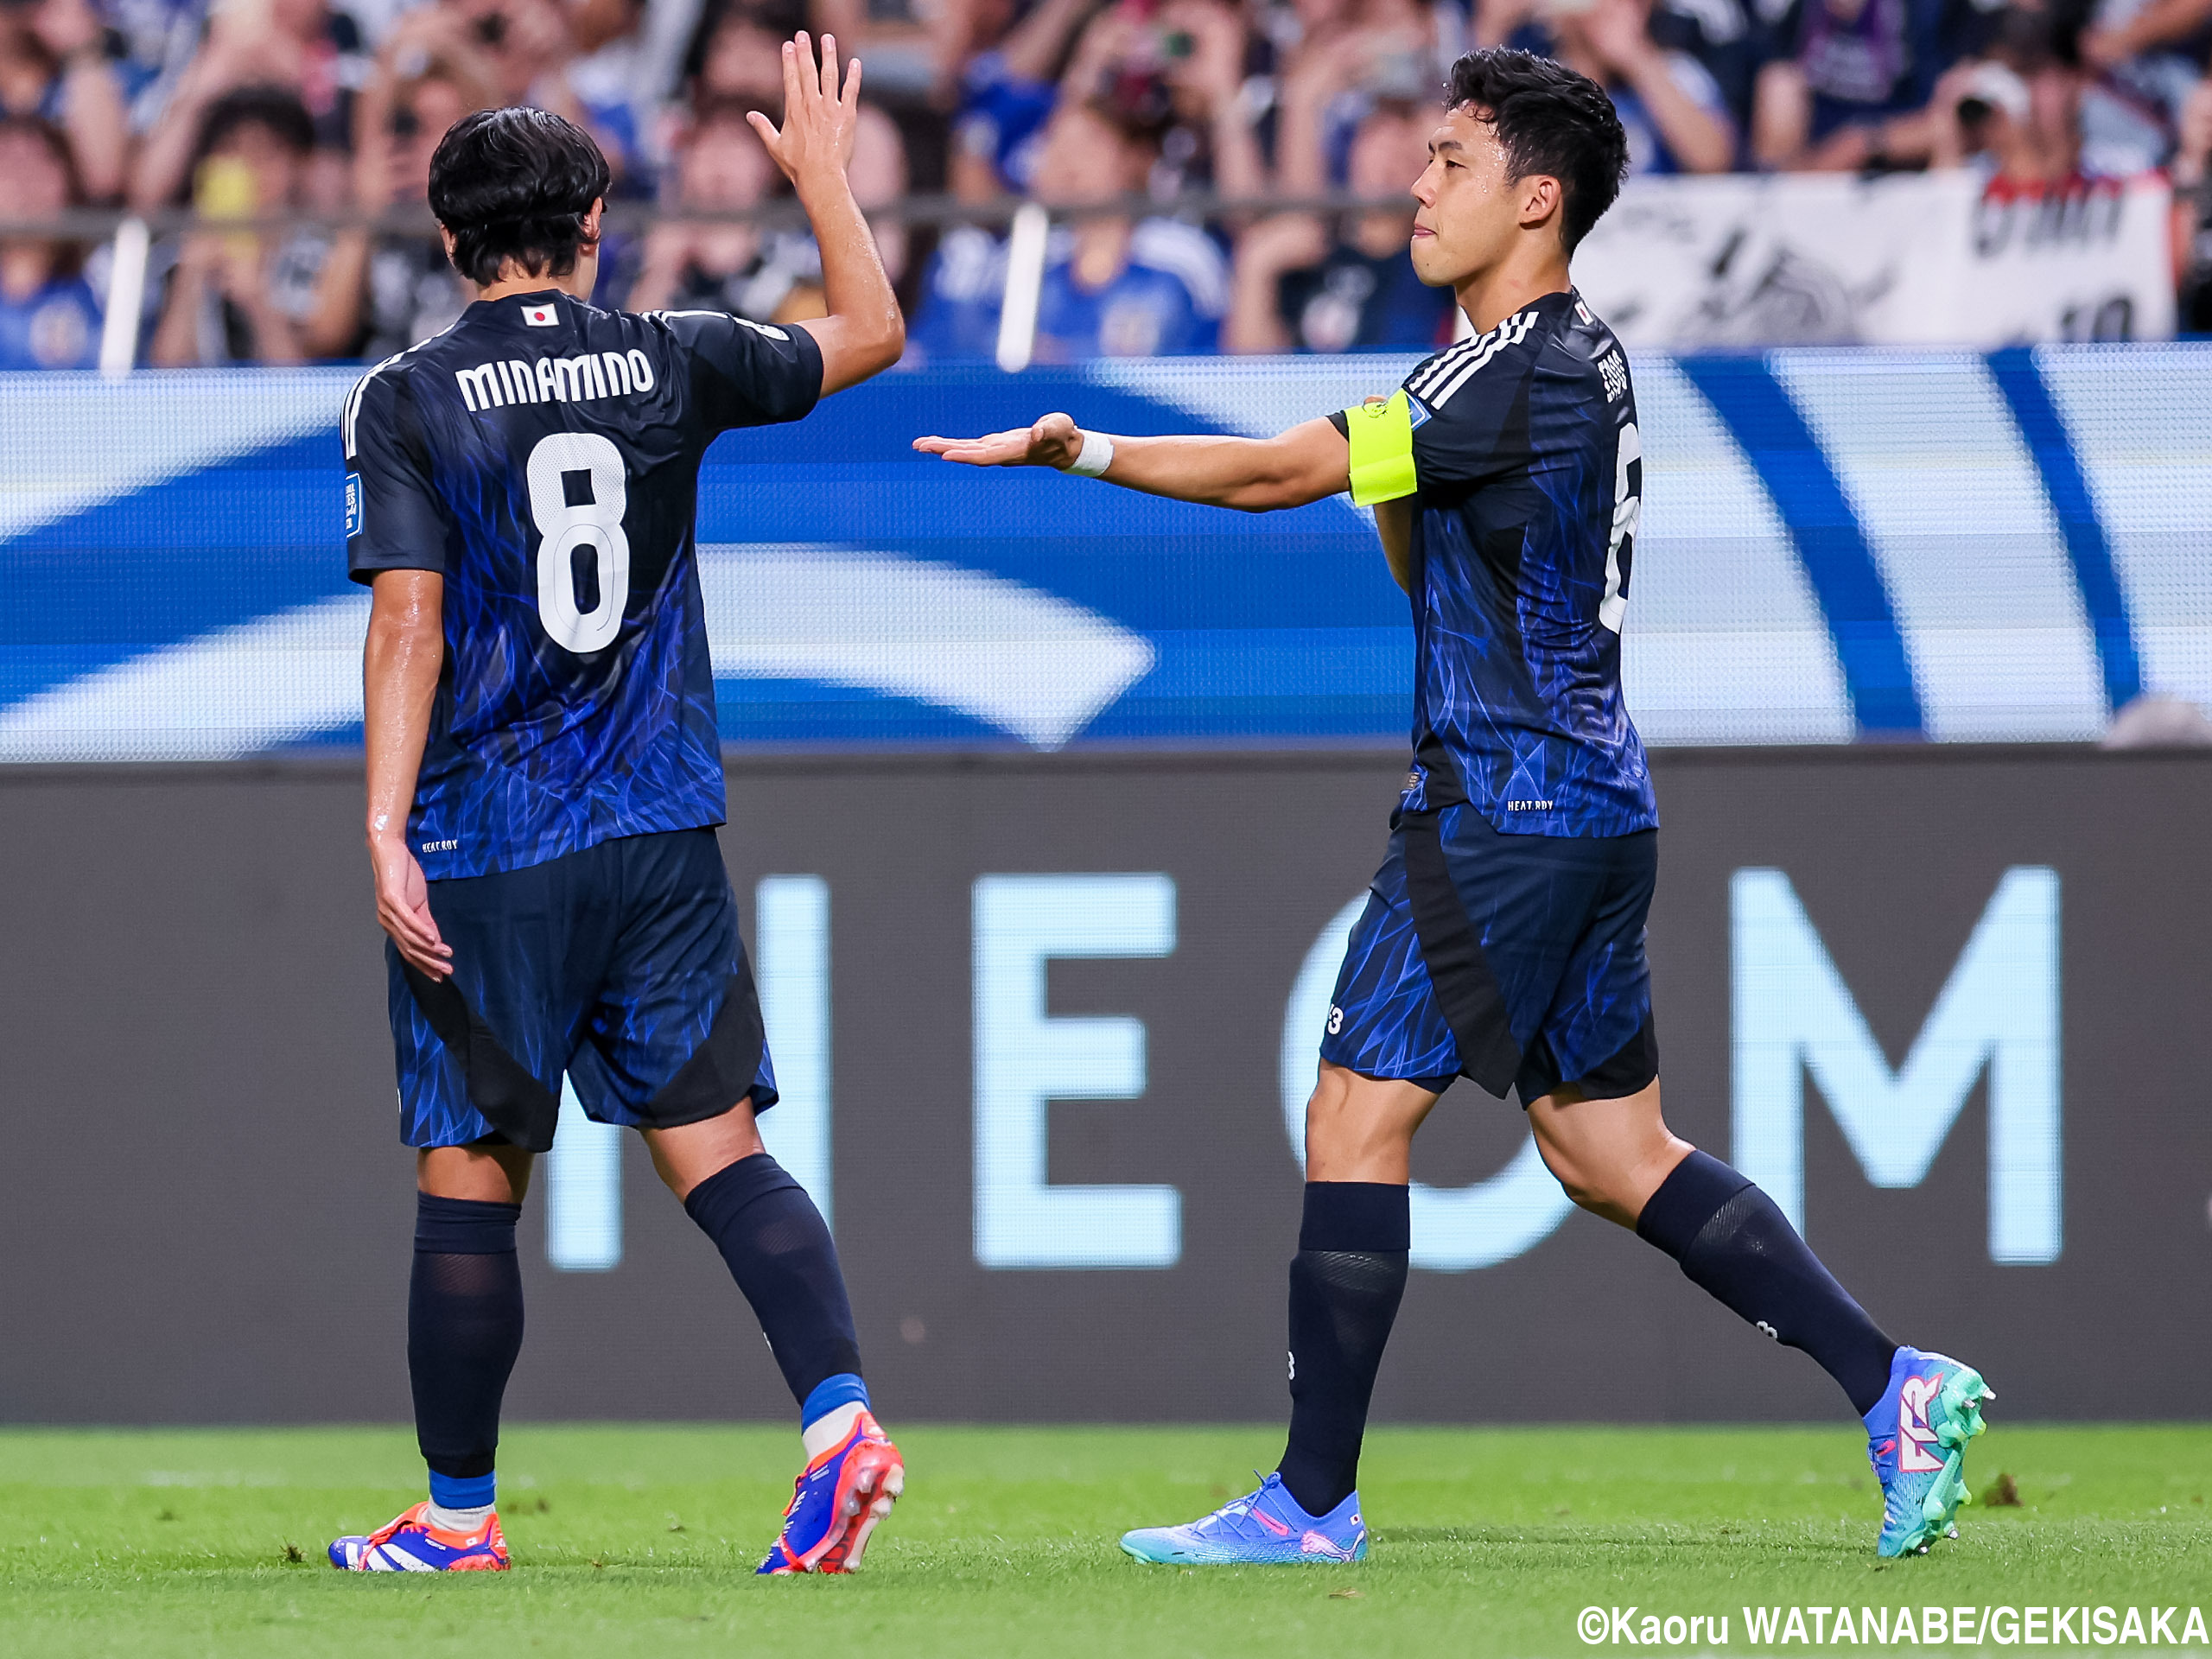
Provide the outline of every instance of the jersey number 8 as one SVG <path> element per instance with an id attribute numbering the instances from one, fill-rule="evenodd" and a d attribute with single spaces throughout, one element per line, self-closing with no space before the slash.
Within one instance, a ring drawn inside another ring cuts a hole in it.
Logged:
<path id="1" fill-rule="evenodd" d="M 596 434 L 563 432 L 545 435 L 531 450 L 525 470 L 533 519 L 542 538 L 537 564 L 538 607 L 542 626 L 554 643 L 580 655 L 611 645 L 619 632 L 629 595 L 630 547 L 622 523 L 626 504 L 626 480 L 620 452 L 610 439 Z M 593 550 L 598 595 L 594 609 L 585 613 L 578 608 L 573 557 L 586 545 Z M 588 474 L 589 499 L 571 503 L 566 479 L 577 473 Z"/>

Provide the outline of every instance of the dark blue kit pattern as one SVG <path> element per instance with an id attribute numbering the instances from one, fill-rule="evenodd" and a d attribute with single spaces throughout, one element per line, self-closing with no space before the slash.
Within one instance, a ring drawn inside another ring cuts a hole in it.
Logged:
<path id="1" fill-rule="evenodd" d="M 519 869 L 430 882 L 429 908 L 454 955 L 451 979 L 434 985 L 386 945 L 404 1142 L 416 1147 L 469 1144 L 493 1135 L 535 1152 L 551 1147 L 564 1072 L 588 1115 L 604 1123 L 667 1128 L 720 1116 L 750 1094 L 756 1112 L 774 1103 L 776 1088 L 734 899 L 713 830 L 693 830 L 615 839 Z"/>
<path id="2" fill-rule="evenodd" d="M 1499 1097 L 1515 1088 L 1523 1106 L 1570 1081 L 1592 1098 L 1636 1094 L 1658 1075 L 1644 928 L 1658 867 L 1656 830 L 1604 838 L 1503 835 L 1464 804 L 1436 812 L 1400 814 L 1340 971 L 1320 1050 L 1323 1059 L 1370 1077 L 1410 1080 L 1440 1092 L 1463 1074 Z"/>
<path id="3" fill-rule="evenodd" d="M 1624 354 L 1610 332 L 1571 290 L 1541 297 L 1496 327 L 1432 357 L 1405 380 L 1413 430 L 1412 593 L 1417 639 L 1414 756 L 1384 861 L 1342 966 L 1321 1048 L 1324 1059 L 1373 1077 L 1410 1080 L 1440 1091 L 1461 1075 L 1526 1103 L 1569 1082 L 1593 1098 L 1637 1093 L 1658 1073 L 1643 929 L 1656 880 L 1657 811 L 1643 750 L 1623 702 L 1619 653 L 1641 508 L 1642 440 Z"/>
<path id="4" fill-rule="evenodd" d="M 697 468 L 721 431 L 804 417 L 819 397 L 823 360 L 810 336 L 711 313 L 610 314 L 553 290 L 474 303 L 450 330 L 378 365 L 357 385 L 342 413 L 349 569 L 363 582 L 395 569 L 442 575 L 444 656 L 407 835 L 429 884 L 429 907 L 454 955 L 451 979 L 433 983 L 387 949 L 404 1140 L 421 1148 L 497 1137 L 535 1152 L 551 1147 L 564 1073 L 589 1115 L 608 1123 L 665 1128 L 721 1115 L 749 1094 L 757 1110 L 776 1097 L 753 984 L 712 830 L 727 815 L 715 699 L 695 545 Z"/>
<path id="5" fill-rule="evenodd" d="M 725 429 L 803 418 L 819 397 L 822 359 L 810 335 L 709 313 L 613 314 L 552 292 L 474 303 L 451 329 L 372 370 L 350 396 L 344 412 L 349 569 L 363 582 L 392 569 L 442 573 L 446 653 L 410 826 L 410 845 L 432 880 L 516 868 L 616 836 L 718 824 L 726 817 L 716 704 L 693 539 L 698 467 L 708 446 Z"/>
<path id="6" fill-rule="evenodd" d="M 1468 800 L 1501 831 L 1559 836 L 1615 836 L 1656 827 L 1657 816 L 1644 750 L 1623 703 L 1619 631 L 1627 607 L 1642 492 L 1641 438 L 1625 356 L 1609 331 L 1571 291 L 1543 296 L 1495 329 L 1438 353 L 1407 378 L 1417 485 L 1413 517 L 1416 773 L 1405 804 L 1415 810 Z"/>

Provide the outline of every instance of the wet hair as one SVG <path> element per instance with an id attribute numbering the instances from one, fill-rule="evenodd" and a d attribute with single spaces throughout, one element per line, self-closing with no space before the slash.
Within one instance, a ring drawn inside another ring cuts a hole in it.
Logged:
<path id="1" fill-rule="evenodd" d="M 429 200 L 434 216 L 455 238 L 451 261 L 461 275 L 480 286 L 490 286 L 510 259 L 531 276 L 570 275 L 583 248 L 594 245 L 584 228 L 592 204 L 607 195 L 613 181 L 609 165 L 590 135 L 558 115 L 533 108 L 512 107 L 474 112 L 455 123 L 441 141 L 429 164 Z"/>
<path id="2" fill-rule="evenodd" d="M 203 159 L 243 129 L 257 126 L 269 131 L 294 153 L 303 157 L 315 148 L 315 132 L 313 118 L 298 96 L 286 87 L 251 84 L 229 92 L 210 105 L 202 120 L 195 149 L 195 160 Z"/>
<path id="3" fill-rule="evenodd" d="M 1616 199 L 1629 163 L 1627 137 L 1610 98 L 1593 80 L 1555 61 L 1516 49 L 1500 48 L 1470 52 L 1452 64 L 1447 86 L 1447 108 L 1473 107 L 1496 134 L 1513 179 L 1545 175 L 1558 179 L 1562 188 L 1560 232 L 1563 249 L 1570 253 Z"/>

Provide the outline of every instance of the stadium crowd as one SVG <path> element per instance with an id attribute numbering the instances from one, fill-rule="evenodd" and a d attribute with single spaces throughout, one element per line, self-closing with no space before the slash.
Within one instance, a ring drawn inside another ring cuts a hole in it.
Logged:
<path id="1" fill-rule="evenodd" d="M 779 42 L 802 26 L 830 32 L 865 64 L 868 109 L 853 177 L 864 207 L 938 191 L 977 205 L 1016 194 L 1054 208 L 1210 192 L 1243 208 L 1063 219 L 1048 243 L 1036 358 L 1420 347 L 1449 333 L 1448 295 L 1419 287 L 1405 251 L 1410 205 L 1335 214 L 1255 208 L 1336 194 L 1399 199 L 1421 165 L 1441 67 L 1469 46 L 1508 42 L 1557 56 L 1608 86 L 1630 133 L 1637 172 L 1979 168 L 1994 182 L 2034 191 L 2166 167 L 2175 181 L 2183 328 L 2212 329 L 2212 0 L 0 0 L 0 221 L 48 219 L 73 206 L 185 210 L 206 226 L 158 237 L 147 269 L 139 361 L 173 366 L 380 358 L 443 328 L 467 301 L 429 229 L 318 226 L 315 218 L 404 215 L 423 202 L 430 151 L 450 123 L 473 108 L 528 101 L 585 123 L 614 165 L 617 200 L 660 212 L 607 241 L 600 299 L 637 308 L 719 308 L 762 321 L 805 318 L 821 307 L 818 265 L 803 231 L 683 218 L 766 204 L 783 187 L 744 113 L 780 105 Z M 908 309 L 916 360 L 990 355 L 1008 254 L 999 223 L 878 226 L 880 243 Z M 0 368 L 86 367 L 97 359 L 109 248 L 0 235 Z M 301 216 L 281 232 L 222 230 L 226 219 Z"/>

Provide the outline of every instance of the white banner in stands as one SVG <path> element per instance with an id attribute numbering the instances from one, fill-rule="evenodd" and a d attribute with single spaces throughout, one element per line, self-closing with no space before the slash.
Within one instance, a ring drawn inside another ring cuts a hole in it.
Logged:
<path id="1" fill-rule="evenodd" d="M 2007 197 L 1970 172 L 1860 178 L 1841 175 L 1675 177 L 1635 180 L 1575 254 L 1575 277 L 1581 293 L 1630 346 L 1680 350 L 1843 343 L 1989 346 L 2063 340 L 2152 340 L 2171 337 L 2176 320 L 2169 251 L 2170 187 L 2161 176 L 2101 182 L 2048 197 Z"/>

